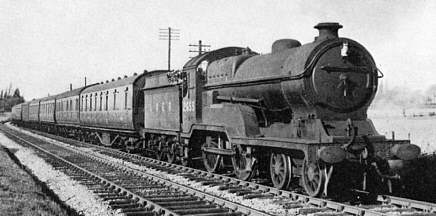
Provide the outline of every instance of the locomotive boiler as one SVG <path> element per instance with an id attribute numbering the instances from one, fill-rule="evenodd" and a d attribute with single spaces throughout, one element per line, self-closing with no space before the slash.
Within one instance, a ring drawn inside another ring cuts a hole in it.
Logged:
<path id="1" fill-rule="evenodd" d="M 193 108 L 185 108 L 186 113 L 195 112 L 194 122 L 201 123 L 201 135 L 194 136 L 201 147 L 202 155 L 206 169 L 212 172 L 219 172 L 231 168 L 238 178 L 247 180 L 257 175 L 268 175 L 275 187 L 287 189 L 294 185 L 301 184 L 309 195 L 328 195 L 329 191 L 339 191 L 336 187 L 374 192 L 379 189 L 392 190 L 390 182 L 399 178 L 396 172 L 403 160 L 409 160 L 417 157 L 420 151 L 417 146 L 410 144 L 408 140 L 389 140 L 378 134 L 366 112 L 376 92 L 379 73 L 372 56 L 362 45 L 351 39 L 338 37 L 338 31 L 342 26 L 337 23 L 320 23 L 314 27 L 319 30 L 319 34 L 313 42 L 302 45 L 295 39 L 282 39 L 273 43 L 271 53 L 259 55 L 249 49 L 230 47 L 211 52 L 192 60 L 184 70 L 188 75 L 184 86 L 192 93 L 190 97 L 196 97 Z M 189 120 L 183 123 L 186 130 L 196 124 Z M 185 93 L 184 105 L 189 105 L 188 99 Z M 389 182 L 387 186 L 382 182 Z"/>

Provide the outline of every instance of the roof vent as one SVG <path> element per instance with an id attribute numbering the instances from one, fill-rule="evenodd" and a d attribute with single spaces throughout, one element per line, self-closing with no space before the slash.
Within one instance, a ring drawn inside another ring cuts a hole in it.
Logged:
<path id="1" fill-rule="evenodd" d="M 107 83 L 110 81 L 106 80 L 106 84 Z"/>
<path id="2" fill-rule="evenodd" d="M 338 23 L 334 22 L 329 22 L 325 23 L 320 23 L 313 27 L 319 30 L 319 36 L 314 39 L 316 40 L 323 40 L 331 38 L 338 38 L 338 29 L 342 28 L 343 26 Z"/>
<path id="3" fill-rule="evenodd" d="M 121 80 L 121 77 L 118 77 L 118 80 Z"/>
<path id="4" fill-rule="evenodd" d="M 272 45 L 272 53 L 275 53 L 280 52 L 287 49 L 291 49 L 292 48 L 301 46 L 301 44 L 298 40 L 290 39 L 279 39 L 281 40 L 276 40 Z"/>
<path id="5" fill-rule="evenodd" d="M 149 71 L 145 70 L 144 69 L 143 73 L 147 73 Z"/>
<path id="6" fill-rule="evenodd" d="M 132 75 L 136 76 L 138 74 L 136 72 Z"/>
<path id="7" fill-rule="evenodd" d="M 111 81 L 113 81 L 111 82 L 115 81 L 114 77 Z"/>
<path id="8" fill-rule="evenodd" d="M 127 78 L 129 76 L 125 75 L 124 74 L 124 78 Z"/>

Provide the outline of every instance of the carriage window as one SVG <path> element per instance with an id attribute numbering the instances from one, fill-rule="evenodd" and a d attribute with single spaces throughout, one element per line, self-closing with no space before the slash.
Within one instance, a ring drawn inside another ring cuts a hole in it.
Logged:
<path id="1" fill-rule="evenodd" d="M 102 104 L 103 96 L 102 98 L 103 93 L 101 91 L 100 96 L 100 105 L 99 109 L 101 112 L 102 108 Z"/>
<path id="2" fill-rule="evenodd" d="M 116 95 L 117 91 L 115 88 L 114 92 L 114 96 L 113 105 L 113 110 L 116 110 Z"/>
<path id="3" fill-rule="evenodd" d="M 109 92 L 107 90 L 106 95 L 105 108 L 105 110 L 108 110 L 108 96 Z"/>
<path id="4" fill-rule="evenodd" d="M 95 93 L 95 100 L 94 104 L 95 102 L 94 107 L 94 111 L 98 110 L 97 109 L 97 93 Z"/>
<path id="5" fill-rule="evenodd" d="M 84 96 L 82 96 L 82 100 L 80 105 L 81 109 L 82 112 L 84 109 L 83 110 L 84 106 Z"/>
<path id="6" fill-rule="evenodd" d="M 124 105 L 124 109 L 127 109 L 128 97 L 128 86 L 125 90 L 125 98 Z"/>
<path id="7" fill-rule="evenodd" d="M 73 102 L 74 101 L 70 100 L 70 110 L 73 111 Z"/>
<path id="8" fill-rule="evenodd" d="M 92 111 L 92 94 L 88 96 L 90 96 L 89 99 L 90 97 L 89 111 Z"/>
<path id="9" fill-rule="evenodd" d="M 86 95 L 85 98 L 85 111 L 89 110 L 87 109 L 88 105 L 88 95 Z"/>

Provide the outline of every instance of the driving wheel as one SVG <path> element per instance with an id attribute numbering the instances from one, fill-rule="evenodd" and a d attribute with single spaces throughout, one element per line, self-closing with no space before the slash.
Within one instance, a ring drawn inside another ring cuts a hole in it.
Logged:
<path id="1" fill-rule="evenodd" d="M 292 166 L 290 156 L 286 155 L 287 154 L 275 153 L 271 153 L 270 162 L 270 175 L 272 182 L 274 186 L 275 187 L 279 189 L 287 189 L 290 185 L 292 178 Z"/>

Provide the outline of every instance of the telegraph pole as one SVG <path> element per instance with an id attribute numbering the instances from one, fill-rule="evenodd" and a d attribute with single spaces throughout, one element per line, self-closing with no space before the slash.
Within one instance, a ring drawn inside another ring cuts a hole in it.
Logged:
<path id="1" fill-rule="evenodd" d="M 159 29 L 159 40 L 168 40 L 168 71 L 172 70 L 171 69 L 171 41 L 174 40 L 179 40 L 180 38 L 180 30 L 169 27 L 166 29 Z"/>
<path id="2" fill-rule="evenodd" d="M 212 46 L 203 44 L 201 40 L 200 41 L 199 39 L 198 44 L 189 44 L 189 47 L 198 47 L 198 50 L 189 50 L 189 52 L 199 53 L 197 54 L 200 55 L 206 51 L 202 48 L 209 48 Z"/>

